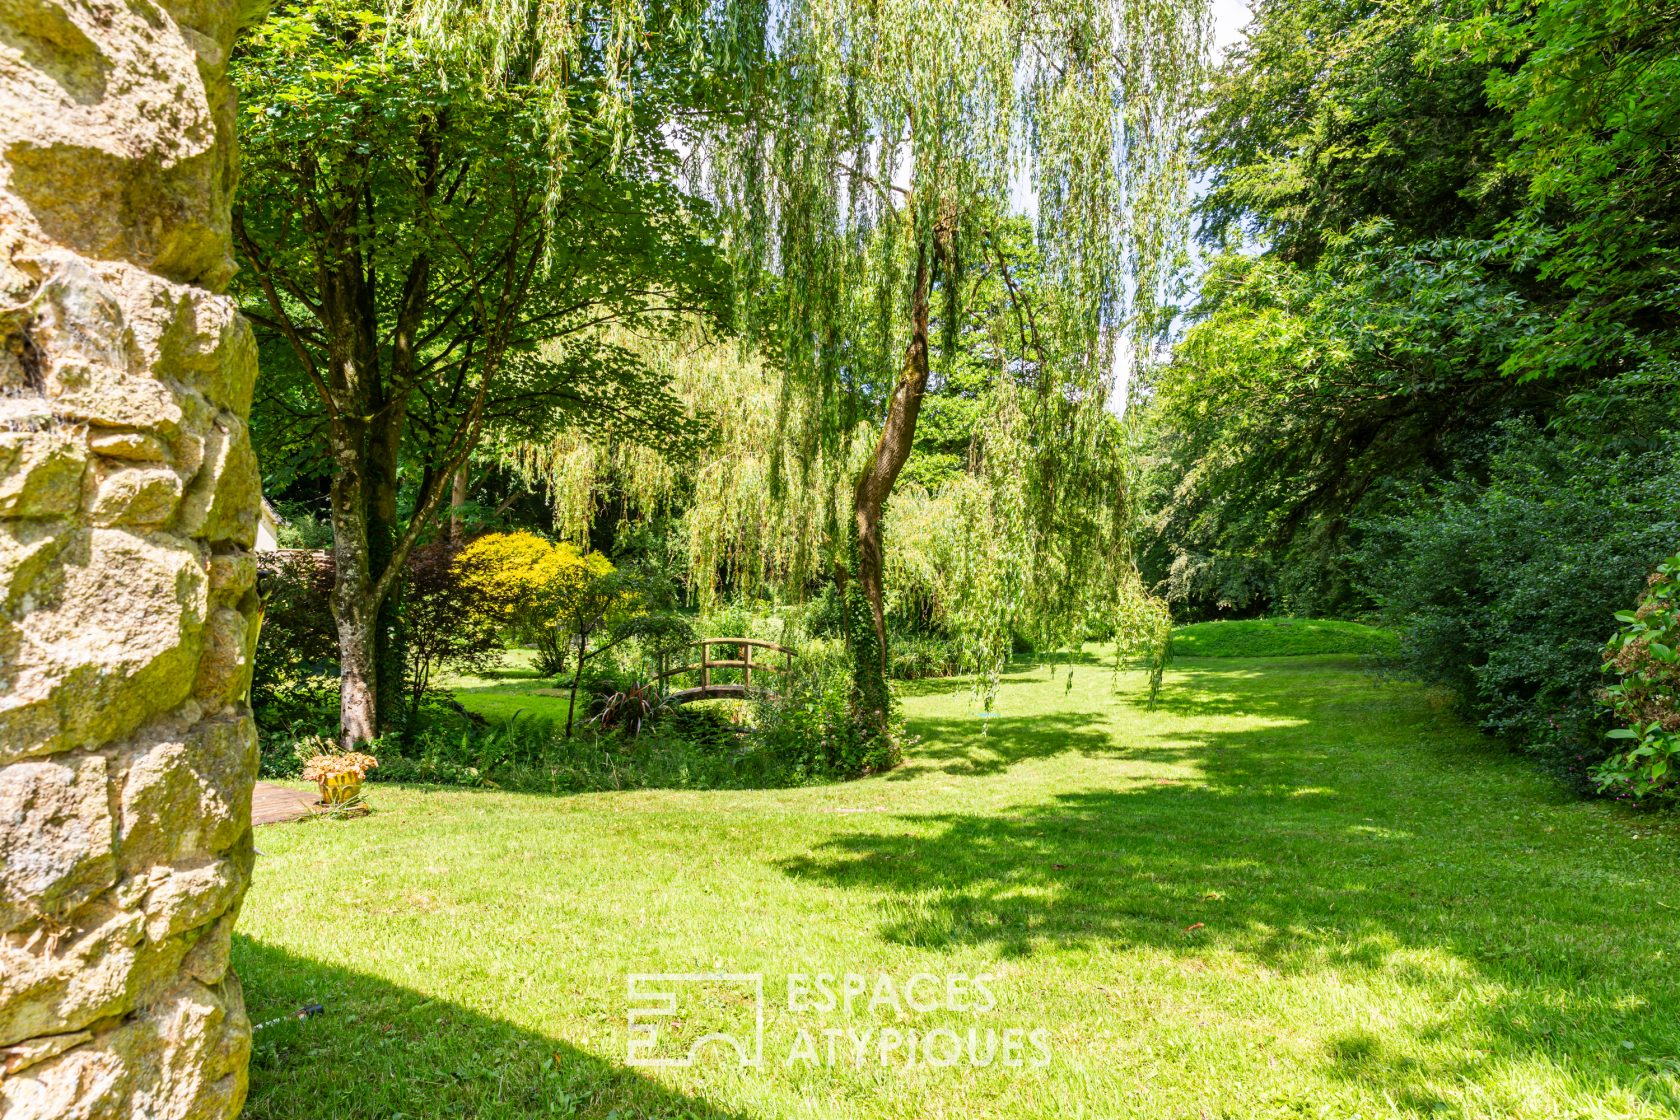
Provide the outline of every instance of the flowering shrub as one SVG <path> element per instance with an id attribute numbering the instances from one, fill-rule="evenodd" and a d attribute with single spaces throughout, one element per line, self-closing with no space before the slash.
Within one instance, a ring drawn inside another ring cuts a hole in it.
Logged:
<path id="1" fill-rule="evenodd" d="M 1674 799 L 1680 791 L 1675 782 L 1680 770 L 1680 644 L 1680 554 L 1667 559 L 1651 577 L 1638 609 L 1616 614 L 1622 626 L 1605 647 L 1605 670 L 1618 679 L 1600 695 L 1620 726 L 1608 733 L 1619 748 L 1594 771 L 1601 790 L 1626 792 L 1636 798 Z"/>

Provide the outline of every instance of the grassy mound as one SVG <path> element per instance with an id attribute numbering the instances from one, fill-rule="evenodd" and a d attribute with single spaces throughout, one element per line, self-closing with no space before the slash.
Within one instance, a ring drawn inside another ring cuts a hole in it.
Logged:
<path id="1" fill-rule="evenodd" d="M 1388 656 L 1397 653 L 1397 639 L 1392 632 L 1354 622 L 1284 618 L 1206 622 L 1182 626 L 1175 629 L 1173 651 L 1176 657 L 1273 657 L 1334 654 Z"/>

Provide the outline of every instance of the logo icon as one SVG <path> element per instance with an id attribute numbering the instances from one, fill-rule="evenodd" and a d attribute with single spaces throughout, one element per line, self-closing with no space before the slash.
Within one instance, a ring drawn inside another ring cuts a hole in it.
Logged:
<path id="1" fill-rule="evenodd" d="M 733 1052 L 740 1066 L 755 1067 L 762 1065 L 764 1024 L 763 976 L 759 973 L 632 973 L 627 978 L 627 1065 L 651 1067 L 691 1067 L 710 1044 L 723 1053 Z"/>

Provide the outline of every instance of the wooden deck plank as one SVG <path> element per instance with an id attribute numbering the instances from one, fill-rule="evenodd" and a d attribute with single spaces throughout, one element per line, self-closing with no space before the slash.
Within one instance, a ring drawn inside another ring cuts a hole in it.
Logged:
<path id="1" fill-rule="evenodd" d="M 313 792 L 294 789 L 272 783 L 258 781 L 254 787 L 252 809 L 252 824 L 259 825 L 286 822 L 304 818 L 313 814 L 317 796 Z"/>

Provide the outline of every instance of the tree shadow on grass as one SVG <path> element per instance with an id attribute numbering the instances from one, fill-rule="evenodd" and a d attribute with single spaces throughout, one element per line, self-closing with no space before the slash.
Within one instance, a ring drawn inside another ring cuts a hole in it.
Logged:
<path id="1" fill-rule="evenodd" d="M 557 1040 L 346 968 L 304 958 L 236 934 L 233 957 L 253 1023 L 288 1015 L 309 1004 L 320 1003 L 325 1011 L 309 1019 L 285 1018 L 255 1034 L 245 1115 L 253 1120 L 345 1120 L 402 1116 L 447 1118 L 612 1117 L 630 1120 L 745 1120 L 741 1115 L 671 1089 L 628 1068 Z"/>
<path id="2" fill-rule="evenodd" d="M 1172 764 L 1193 778 L 1137 778 L 1122 788 L 1074 792 L 1008 812 L 896 817 L 876 831 L 845 834 L 782 866 L 787 875 L 881 896 L 884 941 L 914 947 L 988 946 L 1004 958 L 1062 949 L 1140 947 L 1188 958 L 1234 952 L 1285 978 L 1322 974 L 1405 991 L 1428 1007 L 1430 1026 L 1400 1025 L 1386 1038 L 1358 1031 L 1334 1038 L 1320 1057 L 1332 1076 L 1359 1082 L 1421 1113 L 1445 1105 L 1429 1086 L 1477 1080 L 1483 1045 L 1508 1060 L 1570 1070 L 1579 1085 L 1644 1096 L 1661 1110 L 1680 1107 L 1672 1063 L 1679 1037 L 1680 977 L 1665 963 L 1680 940 L 1680 910 L 1649 905 L 1664 889 L 1661 872 L 1599 848 L 1619 838 L 1572 814 L 1547 815 L 1565 798 L 1520 762 L 1432 711 L 1416 691 L 1377 692 L 1374 683 L 1269 670 L 1191 673 L 1169 715 L 1227 712 L 1258 716 L 1222 732 L 1171 721 L 1125 757 Z M 1065 750 L 1112 751 L 1106 735 L 1079 735 L 1072 716 L 1048 715 L 998 722 L 988 761 L 974 762 L 968 739 L 923 749 L 932 757 L 982 772 Z M 919 721 L 932 740 L 952 733 L 938 721 Z M 1429 1040 L 1464 1039 L 1450 1059 Z M 1408 1039 L 1435 1058 L 1401 1058 Z"/>
<path id="3" fill-rule="evenodd" d="M 1160 714 L 1189 716 L 1228 715 L 1263 716 L 1278 714 L 1294 716 L 1329 705 L 1359 706 L 1368 702 L 1372 692 L 1384 686 L 1360 658 L 1341 655 L 1317 655 L 1231 663 L 1232 659 L 1202 659 L 1189 663 L 1179 662 L 1170 667 L 1163 687 L 1152 709 Z"/>
<path id="4" fill-rule="evenodd" d="M 1001 772 L 1027 760 L 1052 757 L 1072 750 L 1087 754 L 1119 754 L 1109 733 L 1092 727 L 1094 717 L 1077 713 L 1055 713 L 1037 716 L 1009 717 L 995 716 L 954 719 L 922 718 L 908 721 L 909 730 L 923 740 L 912 751 L 913 764 L 887 775 L 888 781 L 905 781 L 927 776 L 929 771 L 955 775 L 985 775 Z"/>

